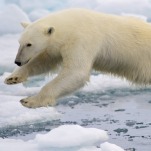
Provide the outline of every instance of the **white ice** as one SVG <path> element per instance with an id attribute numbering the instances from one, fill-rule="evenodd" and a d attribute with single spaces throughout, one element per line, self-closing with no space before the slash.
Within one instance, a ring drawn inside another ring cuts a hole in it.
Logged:
<path id="1" fill-rule="evenodd" d="M 90 79 L 90 83 L 89 81 L 86 86 L 81 90 L 84 91 L 91 92 L 98 91 L 102 91 L 102 92 L 107 90 L 120 88 L 129 88 L 131 87 L 129 82 L 124 79 L 121 79 L 114 76 L 102 74 L 98 74 L 100 75 L 91 75 Z"/>
<path id="2" fill-rule="evenodd" d="M 30 109 L 30 110 L 20 105 L 19 100 L 22 98 L 18 96 L 12 96 L 0 95 L 0 128 L 3 127 L 14 126 L 28 124 L 32 124 L 36 122 L 41 122 L 53 120 L 57 119 L 61 116 L 60 115 L 55 109 L 55 108 L 50 107 L 46 108 Z"/>
<path id="3" fill-rule="evenodd" d="M 42 108 L 34 109 L 28 109 L 22 106 L 19 101 L 20 100 L 24 97 L 26 97 L 30 95 L 32 95 L 38 92 L 40 88 L 37 87 L 29 88 L 24 87 L 23 84 L 20 84 L 9 87 L 11 86 L 4 84 L 4 80 L 6 76 L 8 76 L 9 75 L 5 73 L 4 75 L 0 77 L 0 119 L 0 127 L 12 126 L 17 125 L 21 125 L 29 123 L 33 124 L 34 123 L 40 121 L 48 121 L 57 119 L 61 116 L 60 115 L 53 107 Z"/>
<path id="4" fill-rule="evenodd" d="M 106 141 L 108 139 L 107 132 L 105 132 L 105 131 L 93 128 L 84 128 L 78 125 L 63 125 L 56 129 L 53 129 L 50 133 L 44 134 L 38 134 L 35 139 L 35 140 L 40 147 L 49 148 L 72 148 L 86 146 L 91 146 L 96 144 L 103 140 L 104 141 Z"/>
<path id="5" fill-rule="evenodd" d="M 101 143 L 108 139 L 108 136 L 106 131 L 94 128 L 85 128 L 78 125 L 64 125 L 57 128 L 56 128 L 49 132 L 45 134 L 37 134 L 35 138 L 32 140 L 26 141 L 11 139 L 0 139 L 0 147 L 1 151 L 7 151 L 11 149 L 11 150 L 16 151 L 20 151 L 20 149 L 23 151 L 28 151 L 26 150 L 33 151 L 124 151 L 122 148 L 117 146 L 113 144 L 107 143 L 109 142 Z M 101 142 L 100 148 L 95 147 L 96 144 L 100 144 Z"/>
<path id="6" fill-rule="evenodd" d="M 39 92 L 41 87 L 26 87 L 22 84 L 12 85 L 11 86 L 4 84 L 4 79 L 11 73 L 6 73 L 2 75 L 4 76 L 0 76 L 0 116 L 0 127 L 10 126 L 15 125 L 20 125 L 28 123 L 33 123 L 39 121 L 43 121 L 57 119 L 61 116 L 55 109 L 51 107 L 47 108 L 31 109 L 30 110 L 22 106 L 19 101 L 21 99 L 31 95 L 34 95 Z M 95 91 L 104 92 L 104 91 L 117 88 L 117 89 L 126 88 L 130 87 L 130 86 L 126 81 L 124 82 L 120 79 L 101 74 L 96 76 L 92 75 L 90 81 L 81 91 L 91 92 Z M 44 81 L 43 80 L 43 84 L 47 82 L 49 80 L 48 79 Z"/>

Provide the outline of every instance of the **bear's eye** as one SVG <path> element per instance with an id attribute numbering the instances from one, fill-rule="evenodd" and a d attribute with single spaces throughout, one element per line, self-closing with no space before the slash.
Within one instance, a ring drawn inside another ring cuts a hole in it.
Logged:
<path id="1" fill-rule="evenodd" d="M 28 42 L 26 46 L 29 47 L 33 45 L 29 43 Z"/>

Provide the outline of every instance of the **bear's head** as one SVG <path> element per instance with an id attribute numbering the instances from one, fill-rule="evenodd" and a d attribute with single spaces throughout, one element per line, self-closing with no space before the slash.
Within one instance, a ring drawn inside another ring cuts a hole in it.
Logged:
<path id="1" fill-rule="evenodd" d="M 42 28 L 43 26 L 36 23 L 21 23 L 21 25 L 25 28 L 19 40 L 19 42 L 20 46 L 15 60 L 15 64 L 18 64 L 16 65 L 21 66 L 25 64 L 30 60 L 43 51 L 47 49 L 48 42 L 49 44 L 51 40 L 50 36 L 51 36 L 55 28 L 51 27 L 48 27 Z"/>

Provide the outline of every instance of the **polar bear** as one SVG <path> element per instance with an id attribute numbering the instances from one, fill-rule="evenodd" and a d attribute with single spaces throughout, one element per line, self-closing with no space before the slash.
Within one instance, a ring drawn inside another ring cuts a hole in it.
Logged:
<path id="1" fill-rule="evenodd" d="M 19 40 L 20 45 L 15 62 L 20 68 L 12 73 L 5 81 L 6 84 L 16 84 L 25 81 L 28 77 L 45 73 L 47 73 L 61 65 L 61 69 L 59 72 L 57 77 L 44 86 L 38 94 L 21 100 L 21 102 L 25 107 L 34 108 L 45 106 L 54 105 L 57 99 L 73 92 L 84 86 L 89 79 L 92 69 L 107 73 L 123 77 L 137 84 L 142 84 L 146 85 L 151 83 L 151 24 L 145 22 L 140 20 L 129 17 L 125 17 L 95 12 L 90 10 L 82 9 L 70 9 L 54 13 L 47 16 L 32 23 L 22 23 L 22 26 L 25 28 Z"/>

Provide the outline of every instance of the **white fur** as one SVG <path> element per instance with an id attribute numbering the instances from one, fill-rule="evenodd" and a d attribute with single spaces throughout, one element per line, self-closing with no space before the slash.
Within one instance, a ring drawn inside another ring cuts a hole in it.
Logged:
<path id="1" fill-rule="evenodd" d="M 51 105 L 55 103 L 55 100 L 80 88 L 88 81 L 92 69 L 98 70 L 106 73 L 110 73 L 119 76 L 124 77 L 134 83 L 147 85 L 151 83 L 151 25 L 143 21 L 129 17 L 118 16 L 94 12 L 89 10 L 81 9 L 70 9 L 48 15 L 48 16 L 30 24 L 25 26 L 25 29 L 20 39 L 20 44 L 22 48 L 18 53 L 17 58 L 21 61 L 23 66 L 17 71 L 16 71 L 4 81 L 8 84 L 18 83 L 24 81 L 27 77 L 48 72 L 60 65 L 62 65 L 62 69 L 56 78 L 45 86 L 42 89 L 38 95 L 22 100 L 22 104 L 27 107 L 37 107 Z M 53 27 L 54 31 L 50 34 L 48 34 L 48 29 Z M 32 47 L 30 48 L 25 47 L 27 43 L 32 43 Z M 15 78 L 20 79 L 15 81 Z"/>

